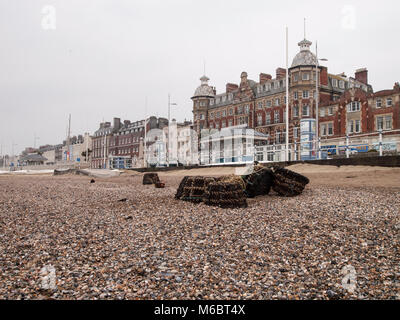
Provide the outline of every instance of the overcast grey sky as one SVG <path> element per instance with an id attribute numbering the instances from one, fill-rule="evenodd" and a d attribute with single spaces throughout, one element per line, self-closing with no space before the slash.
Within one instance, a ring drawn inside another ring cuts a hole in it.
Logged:
<path id="1" fill-rule="evenodd" d="M 33 146 L 35 132 L 39 139 L 37 145 L 61 143 L 65 139 L 68 115 L 72 113 L 72 134 L 94 132 L 103 118 L 109 122 L 115 116 L 131 120 L 139 120 L 145 117 L 145 97 L 148 101 L 147 114 L 167 117 L 168 92 L 177 104 L 171 115 L 179 120 L 192 119 L 192 106 L 190 98 L 200 83 L 199 79 L 203 73 L 203 61 L 206 60 L 206 73 L 218 92 L 224 91 L 226 82 L 239 83 L 241 71 L 247 71 L 251 79 L 257 80 L 260 72 L 275 74 L 276 67 L 285 67 L 285 25 L 289 26 L 290 62 L 298 50 L 297 44 L 303 37 L 303 18 L 307 17 L 307 38 L 313 42 L 312 51 L 315 51 L 315 40 L 318 40 L 319 56 L 330 60 L 326 64 L 329 72 L 353 75 L 356 68 L 368 67 L 370 82 L 376 91 L 393 87 L 394 81 L 400 81 L 399 2 L 387 0 L 377 1 L 317 1 L 205 0 L 201 1 L 175 0 L 91 0 L 0 0 L 0 142 L 3 146 L 3 152 L 10 153 L 12 140 L 16 144 L 15 151 L 19 152 L 28 146 Z"/>

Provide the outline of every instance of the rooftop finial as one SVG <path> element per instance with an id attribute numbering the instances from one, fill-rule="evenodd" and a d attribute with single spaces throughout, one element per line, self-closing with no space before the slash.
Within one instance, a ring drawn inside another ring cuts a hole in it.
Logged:
<path id="1" fill-rule="evenodd" d="M 306 39 L 306 18 L 304 18 L 304 39 Z"/>

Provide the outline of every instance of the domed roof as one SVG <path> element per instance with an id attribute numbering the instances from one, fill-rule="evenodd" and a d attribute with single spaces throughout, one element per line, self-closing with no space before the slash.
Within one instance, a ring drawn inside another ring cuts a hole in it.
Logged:
<path id="1" fill-rule="evenodd" d="M 305 39 L 297 44 L 300 46 L 300 52 L 297 54 L 293 60 L 291 67 L 292 68 L 299 66 L 307 66 L 314 65 L 312 66 L 318 65 L 318 62 L 315 54 L 314 54 L 310 51 L 310 47 L 313 43 Z"/>
<path id="2" fill-rule="evenodd" d="M 215 97 L 214 90 L 211 86 L 208 85 L 209 78 L 204 75 L 204 76 L 200 78 L 201 82 L 201 84 L 196 90 L 193 97 L 191 98 L 202 97 Z"/>

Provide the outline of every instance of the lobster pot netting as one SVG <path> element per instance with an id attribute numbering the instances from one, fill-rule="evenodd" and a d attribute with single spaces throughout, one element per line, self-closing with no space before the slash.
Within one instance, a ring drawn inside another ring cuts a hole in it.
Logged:
<path id="1" fill-rule="evenodd" d="M 306 186 L 309 182 L 308 178 L 302 175 L 287 169 L 276 167 L 274 170 L 274 177 L 273 190 L 282 196 L 289 197 L 293 197 L 301 194 Z"/>
<path id="2" fill-rule="evenodd" d="M 242 177 L 245 183 L 245 192 L 248 198 L 252 198 L 263 195 L 268 195 L 274 182 L 274 175 L 271 169 L 266 168 L 261 166 L 255 166 L 253 173 Z"/>
<path id="3" fill-rule="evenodd" d="M 180 200 L 183 195 L 184 189 L 185 186 L 189 177 L 190 176 L 185 176 L 181 181 L 179 186 L 175 195 L 175 199 L 176 199 Z"/>
<path id="4" fill-rule="evenodd" d="M 155 184 L 160 182 L 160 180 L 157 173 L 145 173 L 143 177 L 143 185 L 148 185 Z"/>
<path id="5" fill-rule="evenodd" d="M 208 177 L 204 177 L 199 176 L 195 177 L 187 177 L 187 178 L 184 184 L 182 194 L 180 198 L 181 200 L 196 203 L 198 203 L 202 202 L 204 194 L 205 194 L 207 188 L 210 183 L 215 182 L 216 178 Z"/>
<path id="6" fill-rule="evenodd" d="M 207 190 L 204 195 L 203 200 L 206 205 L 217 206 L 223 208 L 243 208 L 247 207 L 247 203 L 246 196 L 244 192 L 241 184 L 237 182 L 229 182 L 217 181 L 209 184 Z"/>

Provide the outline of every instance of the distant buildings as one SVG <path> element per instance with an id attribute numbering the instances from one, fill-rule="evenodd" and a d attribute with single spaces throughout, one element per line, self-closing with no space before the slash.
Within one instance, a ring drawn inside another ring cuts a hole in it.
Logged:
<path id="1" fill-rule="evenodd" d="M 216 88 L 209 85 L 209 78 L 204 75 L 199 86 L 191 98 L 193 105 L 193 122 L 178 123 L 173 119 L 168 127 L 168 119 L 151 116 L 145 120 L 131 121 L 114 118 L 112 122 L 102 122 L 92 136 L 88 134 L 75 136 L 56 146 L 46 145 L 38 149 L 26 148 L 20 158 L 20 164 L 35 163 L 51 164 L 68 163 L 89 163 L 92 168 L 130 168 L 148 166 L 206 164 L 257 161 L 284 161 L 286 134 L 286 88 L 289 87 L 289 160 L 298 160 L 306 151 L 315 156 L 318 149 L 332 155 L 342 154 L 350 149 L 357 152 L 364 152 L 381 148 L 389 152 L 400 152 L 400 83 L 395 83 L 392 89 L 375 92 L 368 80 L 368 70 L 364 68 L 356 70 L 354 76 L 329 73 L 328 68 L 320 65 L 315 54 L 310 49 L 312 43 L 306 39 L 298 43 L 300 49 L 294 58 L 289 69 L 289 83 L 286 83 L 286 69 L 277 68 L 274 76 L 261 72 L 257 81 L 251 80 L 246 72 L 241 72 L 239 84 L 228 83 L 223 93 L 217 93 Z M 320 149 L 315 138 L 310 147 L 305 148 L 303 123 L 308 122 L 315 125 L 317 118 L 319 126 L 313 130 L 318 134 Z M 4 156 L 3 164 L 16 162 Z M 317 115 L 317 100 L 319 106 Z M 42 156 L 29 156 L 33 154 Z"/>
<path id="2" fill-rule="evenodd" d="M 382 130 L 387 138 L 391 135 L 391 149 L 400 151 L 400 86 L 397 82 L 392 89 L 375 92 L 368 81 L 368 69 L 356 70 L 354 77 L 349 77 L 344 74 L 329 74 L 327 67 L 320 66 L 314 53 L 310 51 L 311 42 L 305 39 L 299 43 L 300 51 L 295 57 L 289 70 L 289 140 L 293 153 L 296 145 L 300 147 L 301 119 L 315 119 L 318 115 L 319 123 L 318 133 L 321 140 L 321 148 L 328 147 L 334 153 L 339 153 L 344 144 L 346 136 L 352 137 L 362 134 L 369 134 L 358 141 L 355 137 L 352 142 L 368 145 L 378 144 L 378 131 Z M 224 93 L 217 93 L 216 89 L 208 84 L 209 79 L 204 75 L 201 79 L 201 85 L 196 89 L 192 98 L 194 127 L 198 134 L 204 129 L 213 129 L 220 130 L 224 128 L 244 125 L 268 136 L 267 145 L 278 145 L 286 143 L 286 127 L 285 123 L 286 103 L 286 69 L 278 68 L 274 77 L 269 74 L 261 73 L 257 82 L 249 79 L 246 72 L 242 72 L 239 84 L 228 83 Z M 315 114 L 317 97 L 319 102 L 319 115 Z M 316 90 L 316 73 L 318 73 L 318 98 Z"/>
<path id="3" fill-rule="evenodd" d="M 120 118 L 114 118 L 112 127 L 110 122 L 105 122 L 101 123 L 99 128 L 92 137 L 92 155 L 91 164 L 92 168 L 123 168 L 142 167 L 144 164 L 144 145 L 145 131 L 147 133 L 157 129 L 160 130 L 168 126 L 168 120 L 164 118 L 159 118 L 152 116 L 145 120 L 133 122 L 126 120 L 122 123 Z M 148 141 L 147 147 L 153 143 Z"/>

